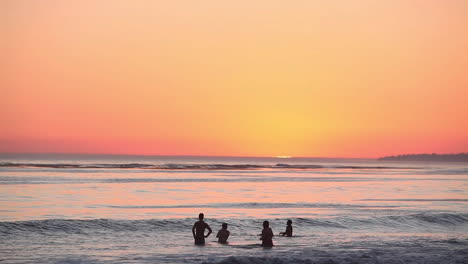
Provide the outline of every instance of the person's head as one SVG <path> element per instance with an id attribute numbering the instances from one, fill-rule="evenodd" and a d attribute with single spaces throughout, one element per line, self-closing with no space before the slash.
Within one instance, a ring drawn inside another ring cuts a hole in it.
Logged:
<path id="1" fill-rule="evenodd" d="M 222 225 L 222 229 L 227 229 L 228 224 L 227 223 L 223 223 Z"/>
<path id="2" fill-rule="evenodd" d="M 288 226 L 292 225 L 292 220 L 288 220 L 287 223 Z"/>
<path id="3" fill-rule="evenodd" d="M 269 228 L 269 222 L 268 221 L 264 221 L 263 224 L 263 228 Z"/>
<path id="4" fill-rule="evenodd" d="M 203 220 L 204 219 L 204 215 L 205 214 L 201 213 L 199 215 L 199 220 Z"/>

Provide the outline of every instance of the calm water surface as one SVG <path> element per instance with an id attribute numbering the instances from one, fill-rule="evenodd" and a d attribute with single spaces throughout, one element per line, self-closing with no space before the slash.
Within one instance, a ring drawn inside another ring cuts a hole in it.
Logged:
<path id="1" fill-rule="evenodd" d="M 369 160 L 320 159 L 290 159 L 99 156 L 56 155 L 52 156 L 0 156 L 0 256 L 3 263 L 307 263 L 468 263 L 468 164 L 385 163 Z M 228 222 L 231 233 L 229 246 L 217 244 L 213 234 L 205 247 L 194 246 L 190 230 L 200 212 L 204 212 L 208 223 L 216 233 L 222 222 Z M 274 237 L 275 248 L 267 250 L 259 247 L 258 236 L 263 220 L 269 220 L 275 234 L 284 231 L 287 219 L 293 220 L 294 238 Z"/>

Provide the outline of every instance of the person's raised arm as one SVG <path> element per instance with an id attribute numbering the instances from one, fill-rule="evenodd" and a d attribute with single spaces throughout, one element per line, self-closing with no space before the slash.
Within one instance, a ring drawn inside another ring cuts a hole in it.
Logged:
<path id="1" fill-rule="evenodd" d="M 208 234 L 204 237 L 207 238 L 212 232 L 212 230 L 208 224 L 207 223 L 206 227 L 208 230 Z"/>

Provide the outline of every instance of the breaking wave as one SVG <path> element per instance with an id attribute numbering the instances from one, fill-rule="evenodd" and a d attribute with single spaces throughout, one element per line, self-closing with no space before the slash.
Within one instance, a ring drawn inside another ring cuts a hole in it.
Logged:
<path id="1" fill-rule="evenodd" d="M 177 232 L 190 229 L 194 220 L 193 218 L 183 218 L 179 219 L 158 219 L 136 220 L 94 219 L 90 220 L 70 219 L 54 219 L 40 220 L 0 222 L 0 234 L 5 235 L 17 235 L 20 233 L 30 232 L 34 233 L 49 234 L 59 232 L 74 234 L 93 234 L 103 232 L 117 232 L 121 231 L 142 232 L 165 232 Z M 438 213 L 421 213 L 401 216 L 389 216 L 365 218 L 344 217 L 328 218 L 324 219 L 318 218 L 292 218 L 294 225 L 299 229 L 309 228 L 330 229 L 347 229 L 366 230 L 369 228 L 389 228 L 395 230 L 404 230 L 418 228 L 451 228 L 458 227 L 465 228 L 468 223 L 468 214 Z M 227 220 L 234 229 L 243 230 L 247 230 L 261 226 L 263 219 L 234 219 L 230 220 L 220 219 L 209 219 L 210 224 L 219 225 Z M 284 225 L 285 219 L 273 219 L 270 223 L 280 225 Z"/>
<path id="2" fill-rule="evenodd" d="M 19 163 L 5 162 L 0 163 L 0 167 L 10 167 L 33 168 L 45 168 L 68 169 L 141 169 L 164 170 L 248 170 L 271 169 L 298 169 L 305 170 L 329 168 L 334 169 L 402 169 L 400 170 L 409 169 L 422 169 L 418 167 L 380 166 L 362 166 L 340 165 L 329 165 L 303 164 L 286 164 L 280 163 L 272 165 L 244 164 L 171 164 L 173 163 L 157 165 L 159 164 L 131 163 L 121 163 L 117 164 L 113 163 L 99 164 L 87 164 L 65 163 Z"/>
<path id="3" fill-rule="evenodd" d="M 451 253 L 444 252 L 437 248 L 431 248 L 433 251 L 432 255 L 427 253 L 427 248 L 416 248 L 412 247 L 407 249 L 399 249 L 391 248 L 384 250 L 369 250 L 330 252 L 318 250 L 313 250 L 306 255 L 301 257 L 295 256 L 269 257 L 249 256 L 233 256 L 227 257 L 221 260 L 209 260 L 201 263 L 204 264 L 292 264 L 356 264 L 373 264 L 377 263 L 384 264 L 407 263 L 420 264 L 440 264 L 467 263 L 467 255 L 466 251 L 451 251 Z"/>

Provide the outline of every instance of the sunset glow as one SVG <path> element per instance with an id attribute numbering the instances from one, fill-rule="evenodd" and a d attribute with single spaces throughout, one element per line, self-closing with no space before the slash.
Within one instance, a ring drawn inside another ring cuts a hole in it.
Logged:
<path id="1" fill-rule="evenodd" d="M 405 153 L 455 153 L 468 151 L 468 3 L 463 0 L 403 0 L 385 1 L 363 0 L 337 1 L 178 1 L 52 1 L 5 0 L 0 2 L 0 31 L 3 50 L 0 65 L 0 152 L 32 152 L 239 156 L 296 157 L 374 157 Z"/>

